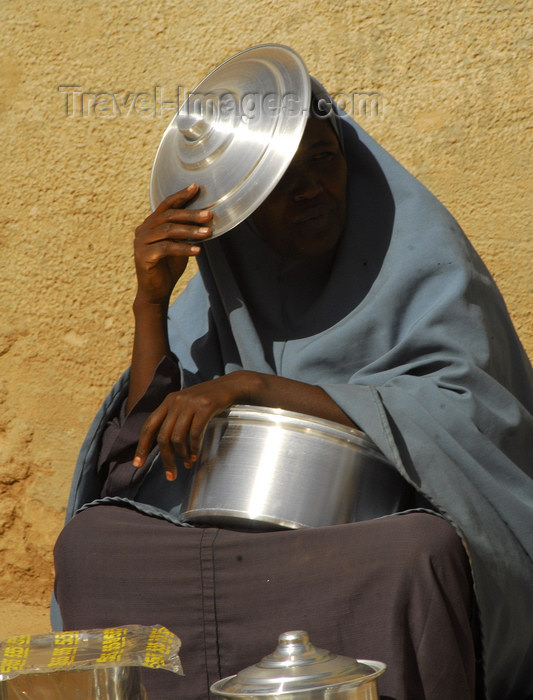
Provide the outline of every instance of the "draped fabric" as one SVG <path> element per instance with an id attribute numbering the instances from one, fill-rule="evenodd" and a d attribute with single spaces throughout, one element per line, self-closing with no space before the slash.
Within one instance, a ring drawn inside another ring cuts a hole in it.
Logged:
<path id="1" fill-rule="evenodd" d="M 469 552 L 480 613 L 488 697 L 495 700 L 533 698 L 533 561 L 533 373 L 494 281 L 449 212 L 415 179 L 345 114 L 335 118 L 348 166 L 348 211 L 345 229 L 332 264 L 285 261 L 273 253 L 262 240 L 250 219 L 225 235 L 205 243 L 199 259 L 200 270 L 169 311 L 170 344 L 179 364 L 184 387 L 242 368 L 275 374 L 321 386 L 359 427 L 365 431 L 401 473 L 458 530 Z M 68 515 L 100 494 L 95 469 L 101 430 L 128 392 L 126 372 L 104 403 L 85 442 L 74 479 Z M 166 483 L 163 470 L 152 465 L 134 498 L 140 509 L 177 522 L 183 493 L 183 482 Z"/>
<path id="2" fill-rule="evenodd" d="M 480 700 L 475 687 L 476 652 L 471 627 L 473 597 L 468 559 L 459 539 L 450 524 L 437 515 L 416 512 L 327 527 L 266 532 L 246 532 L 214 528 L 184 528 L 142 514 L 127 506 L 88 507 L 65 526 L 55 546 L 56 590 L 66 630 L 103 628 L 126 624 L 162 624 L 179 636 L 182 643 L 180 654 L 185 677 L 162 671 L 140 671 L 149 700 L 218 700 L 209 690 L 211 684 L 245 669 L 273 652 L 281 631 L 306 629 L 315 645 L 352 658 L 377 659 L 388 667 L 379 680 L 380 700 Z"/>

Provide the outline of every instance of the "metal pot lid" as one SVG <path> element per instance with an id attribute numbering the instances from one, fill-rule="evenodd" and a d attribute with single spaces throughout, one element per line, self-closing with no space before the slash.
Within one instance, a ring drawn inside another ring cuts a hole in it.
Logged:
<path id="1" fill-rule="evenodd" d="M 296 151 L 302 136 L 308 115 L 311 95 L 310 79 L 305 64 L 297 53 L 288 47 L 275 44 L 264 44 L 242 51 L 218 66 L 192 91 L 164 133 L 153 164 L 150 185 L 150 202 L 153 210 L 166 197 L 194 182 L 200 185 L 200 193 L 194 201 L 194 208 L 213 210 L 213 238 L 228 231 L 249 216 L 264 200 L 280 180 Z"/>
<path id="2" fill-rule="evenodd" d="M 337 655 L 325 650 L 317 648 L 310 642 L 307 631 L 289 631 L 280 635 L 277 647 L 273 654 L 265 657 L 257 664 L 249 667 L 235 675 L 218 681 L 211 686 L 211 692 L 230 698 L 237 698 L 249 696 L 278 696 L 298 692 L 306 692 L 339 686 L 354 687 L 373 680 L 383 673 L 386 668 L 385 664 L 375 661 L 360 661 Z"/>

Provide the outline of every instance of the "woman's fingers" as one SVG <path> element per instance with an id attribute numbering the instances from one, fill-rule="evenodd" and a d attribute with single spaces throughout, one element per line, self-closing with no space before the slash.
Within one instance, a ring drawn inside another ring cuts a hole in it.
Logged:
<path id="1" fill-rule="evenodd" d="M 195 197 L 199 190 L 199 187 L 197 183 L 192 183 L 191 185 L 181 190 L 166 197 L 156 208 L 153 213 L 155 215 L 169 208 L 180 208 L 194 197 Z"/>
<path id="2" fill-rule="evenodd" d="M 157 441 L 163 463 L 167 471 L 175 466 L 175 456 L 180 457 L 186 468 L 190 468 L 196 460 L 200 450 L 204 432 L 209 421 L 219 410 L 216 405 L 201 400 L 193 403 L 185 397 L 176 395 L 164 421 L 159 430 Z"/>
<path id="3" fill-rule="evenodd" d="M 152 215 L 150 222 L 150 227 L 147 232 L 151 234 L 155 231 L 166 234 L 181 230 L 189 234 L 190 231 L 208 225 L 212 217 L 212 212 L 209 210 L 173 209 L 169 209 L 156 216 Z"/>
<path id="4" fill-rule="evenodd" d="M 191 467 L 199 454 L 204 433 L 208 423 L 213 417 L 233 404 L 240 398 L 238 377 L 239 373 L 228 375 L 168 395 L 160 406 L 147 419 L 141 431 L 133 466 L 139 467 L 143 465 L 156 439 L 168 480 L 176 479 L 176 457 L 180 457 L 186 467 Z"/>
<path id="5" fill-rule="evenodd" d="M 199 189 L 198 184 L 193 184 L 187 188 L 167 197 L 154 211 L 148 218 L 154 227 L 161 226 L 169 222 L 173 222 L 187 224 L 196 224 L 200 226 L 208 224 L 211 220 L 213 216 L 211 210 L 185 208 L 185 206 L 197 193 Z"/>
<path id="6" fill-rule="evenodd" d="M 169 299 L 175 284 L 185 271 L 189 258 L 197 256 L 201 250 L 199 243 L 211 237 L 212 233 L 211 223 L 213 216 L 211 211 L 184 208 L 198 192 L 199 186 L 195 184 L 166 198 L 144 221 L 135 231 L 134 250 L 135 265 L 138 283 L 138 298 L 149 303 L 166 304 Z"/>
<path id="7" fill-rule="evenodd" d="M 179 395 L 173 397 L 172 405 L 168 413 L 165 421 L 160 428 L 157 439 L 162 461 L 168 476 L 169 471 L 175 471 L 175 463 L 177 455 L 187 467 L 189 464 L 188 434 L 193 414 L 191 407 L 184 406 Z"/>
<path id="8" fill-rule="evenodd" d="M 189 239 L 193 237 L 204 239 L 211 234 L 210 222 L 212 218 L 212 212 L 208 210 L 201 211 L 180 209 L 171 209 L 156 216 L 152 213 L 136 230 L 135 244 L 152 244 L 164 239 Z"/>
<path id="9" fill-rule="evenodd" d="M 226 402 L 221 402 L 220 405 L 213 404 L 204 406 L 196 411 L 194 414 L 189 427 L 188 441 L 189 453 L 189 466 L 193 465 L 199 455 L 204 435 L 207 425 L 212 418 L 230 405 Z"/>
<path id="10" fill-rule="evenodd" d="M 143 258 L 143 264 L 148 267 L 152 267 L 164 259 L 170 257 L 192 256 L 196 255 L 200 252 L 201 248 L 196 244 L 195 240 L 188 240 L 178 241 L 170 239 L 156 242 L 150 245 L 144 253 Z M 192 237 L 195 239 L 202 240 L 202 235 Z"/>
<path id="11" fill-rule="evenodd" d="M 192 423 L 195 416 L 193 408 L 190 402 L 180 400 L 180 391 L 167 396 L 162 404 L 147 419 L 141 431 L 133 463 L 135 467 L 142 467 L 156 440 L 168 481 L 173 481 L 177 477 L 176 460 L 176 455 L 183 461 L 186 467 L 190 467 L 197 454 L 191 455 L 189 444 L 189 437 Z M 199 445 L 198 437 L 194 445 Z M 204 419 L 204 429 L 206 423 Z M 195 424 L 199 423 L 196 419 Z"/>
<path id="12" fill-rule="evenodd" d="M 167 414 L 167 405 L 166 400 L 154 411 L 153 411 L 145 422 L 141 430 L 133 462 L 133 466 L 138 468 L 143 466 L 155 442 L 158 431 L 164 420 Z"/>
<path id="13" fill-rule="evenodd" d="M 208 225 L 213 216 L 211 210 L 185 208 L 186 204 L 192 200 L 199 190 L 199 186 L 195 183 L 188 187 L 173 194 L 164 199 L 136 230 L 136 237 L 146 239 L 150 242 L 157 240 L 162 236 L 167 237 L 171 234 L 187 237 L 191 235 L 191 229 L 196 225 L 197 229 Z M 182 229 L 175 229 L 171 226 L 175 223 L 182 224 Z M 199 235 L 205 235 L 204 231 Z"/>

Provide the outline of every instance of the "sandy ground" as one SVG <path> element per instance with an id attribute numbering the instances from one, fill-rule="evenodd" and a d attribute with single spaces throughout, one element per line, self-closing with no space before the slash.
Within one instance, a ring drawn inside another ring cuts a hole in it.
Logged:
<path id="1" fill-rule="evenodd" d="M 0 599 L 0 607 L 1 611 L 0 618 L 0 641 L 12 635 L 29 634 L 38 634 L 45 633 L 50 631 L 49 611 L 47 606 L 21 603 L 3 599 Z"/>

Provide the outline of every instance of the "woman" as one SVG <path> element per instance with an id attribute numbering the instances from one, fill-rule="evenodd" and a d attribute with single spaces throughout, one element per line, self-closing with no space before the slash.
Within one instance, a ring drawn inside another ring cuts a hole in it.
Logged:
<path id="1" fill-rule="evenodd" d="M 334 115 L 329 119 L 311 118 L 295 158 L 278 186 L 249 220 L 223 236 L 209 241 L 212 213 L 193 210 L 197 184 L 166 199 L 136 231 L 135 250 L 138 290 L 134 305 L 136 325 L 131 368 L 116 385 L 96 419 L 82 449 L 67 518 L 89 503 L 66 527 L 56 546 L 56 592 L 66 629 L 138 622 L 166 624 L 182 638 L 185 680 L 162 673 L 146 681 L 155 698 L 206 698 L 209 684 L 254 662 L 273 649 L 277 633 L 294 628 L 308 629 L 315 644 L 346 655 L 384 660 L 389 666 L 379 687 L 383 698 L 533 698 L 533 636 L 527 620 L 533 598 L 531 461 L 533 386 L 531 369 L 494 282 L 448 212 L 350 119 Z M 213 415 L 235 403 L 277 406 L 358 427 L 367 433 L 413 488 L 415 512 L 332 528 L 278 533 L 248 533 L 175 527 L 205 425 Z M 168 311 L 169 295 L 191 256 L 197 258 L 200 271 Z"/>

